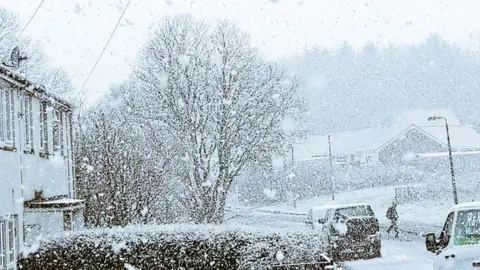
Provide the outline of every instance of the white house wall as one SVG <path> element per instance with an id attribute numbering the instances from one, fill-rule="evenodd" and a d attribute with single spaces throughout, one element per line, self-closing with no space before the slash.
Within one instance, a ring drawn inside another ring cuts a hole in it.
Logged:
<path id="1" fill-rule="evenodd" d="M 20 184 L 19 180 L 20 178 L 19 163 L 18 154 L 15 152 L 0 150 L 0 216 L 3 216 L 11 214 L 17 214 L 22 210 L 23 204 Z"/>
<path id="2" fill-rule="evenodd" d="M 58 153 L 48 158 L 40 157 L 40 130 L 37 128 L 40 127 L 40 103 L 38 99 L 33 99 L 33 144 L 34 154 L 29 154 L 23 153 L 23 150 L 18 152 L 23 156 L 23 176 L 21 180 L 23 187 L 23 196 L 25 200 L 31 200 L 34 196 L 35 190 L 42 190 L 45 197 L 51 197 L 59 195 L 69 195 L 69 185 L 66 173 L 67 160 Z M 47 123 L 48 129 L 48 144 L 49 152 L 53 152 L 53 131 L 53 111 L 47 109 L 48 119 Z M 25 133 L 25 125 L 22 119 L 16 127 L 21 127 L 20 132 L 16 132 L 17 142 L 17 147 L 19 147 L 18 142 L 23 142 L 24 138 L 22 138 Z M 11 167 L 12 173 L 20 168 L 20 161 L 17 157 L 17 166 Z M 64 137 L 64 146 L 66 141 Z M 21 177 L 16 178 L 20 180 Z"/>
<path id="3" fill-rule="evenodd" d="M 25 234 L 25 241 L 27 245 L 31 244 L 35 241 L 37 237 L 47 234 L 63 231 L 63 212 L 59 211 L 53 212 L 24 212 L 24 222 L 27 230 Z"/>
<path id="4" fill-rule="evenodd" d="M 24 201 L 33 199 L 35 190 L 43 190 L 43 197 L 51 197 L 61 195 L 66 195 L 72 198 L 73 190 L 73 173 L 68 174 L 69 168 L 71 172 L 72 163 L 71 140 L 67 135 L 68 131 L 67 113 L 62 113 L 64 129 L 63 135 L 64 155 L 58 152 L 53 156 L 46 158 L 40 156 L 40 101 L 32 96 L 33 126 L 33 153 L 25 153 L 24 140 L 25 128 L 25 120 L 21 116 L 23 112 L 20 101 L 24 99 L 25 92 L 14 89 L 15 99 L 15 112 L 12 117 L 16 117 L 14 130 L 15 134 L 14 151 L 1 148 L 5 145 L 0 145 L 0 217 L 10 215 L 17 215 L 18 219 L 20 242 L 20 249 L 23 245 L 24 227 L 24 218 L 27 223 L 38 223 L 42 228 L 44 234 L 53 231 L 61 231 L 64 227 L 61 212 L 44 215 L 29 213 L 24 213 Z M 48 139 L 49 153 L 53 153 L 53 112 L 47 109 L 48 113 Z M 0 78 L 0 89 L 12 89 L 11 85 Z"/>

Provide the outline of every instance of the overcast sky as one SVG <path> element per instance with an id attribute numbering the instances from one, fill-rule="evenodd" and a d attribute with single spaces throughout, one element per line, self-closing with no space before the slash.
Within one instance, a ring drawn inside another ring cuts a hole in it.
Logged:
<path id="1" fill-rule="evenodd" d="M 227 17 L 235 21 L 251 35 L 253 43 L 270 58 L 277 58 L 292 55 L 306 47 L 317 45 L 321 47 L 334 48 L 346 40 L 356 47 L 361 47 L 367 40 L 384 46 L 387 42 L 400 43 L 420 43 L 430 32 L 438 32 L 447 40 L 453 41 L 459 45 L 472 47 L 479 45 L 480 14 L 478 10 L 478 0 L 420 0 L 221 0 L 132 0 L 120 26 L 86 87 L 88 91 L 89 101 L 98 98 L 108 87 L 111 83 L 121 82 L 129 73 L 131 64 L 139 48 L 144 42 L 154 23 L 166 15 L 176 13 L 189 13 L 203 17 Z M 63 66 L 71 75 L 76 86 L 81 86 L 95 62 L 128 0 L 46 0 L 24 34 L 41 41 L 47 54 L 55 64 Z M 26 23 L 42 0 L 0 0 L 0 4 L 18 14 L 22 24 Z"/>

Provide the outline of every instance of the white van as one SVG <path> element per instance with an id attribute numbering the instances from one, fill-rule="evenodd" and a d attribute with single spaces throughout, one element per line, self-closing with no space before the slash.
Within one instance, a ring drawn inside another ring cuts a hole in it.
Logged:
<path id="1" fill-rule="evenodd" d="M 426 239 L 426 246 L 427 250 L 436 254 L 433 264 L 433 270 L 442 270 L 453 269 L 457 270 L 470 269 L 480 269 L 480 202 L 467 203 L 459 204 L 451 208 L 447 217 L 442 232 L 437 240 L 434 233 L 427 234 Z"/>

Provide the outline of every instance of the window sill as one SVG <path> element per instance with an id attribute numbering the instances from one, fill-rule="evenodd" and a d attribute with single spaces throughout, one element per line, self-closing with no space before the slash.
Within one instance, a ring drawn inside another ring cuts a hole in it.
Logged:
<path id="1" fill-rule="evenodd" d="M 13 152 L 17 152 L 17 149 L 15 147 L 9 146 L 0 146 L 0 150 L 10 151 Z"/>

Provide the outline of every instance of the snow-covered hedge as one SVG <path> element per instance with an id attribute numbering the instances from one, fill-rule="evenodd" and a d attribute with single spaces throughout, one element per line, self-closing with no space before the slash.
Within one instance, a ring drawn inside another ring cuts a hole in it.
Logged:
<path id="1" fill-rule="evenodd" d="M 285 263 L 312 262 L 317 260 L 324 249 L 319 237 L 312 231 L 301 231 L 302 225 L 299 231 L 284 231 L 280 232 L 267 229 L 262 230 L 248 227 L 216 226 L 170 225 L 168 226 L 142 226 L 122 228 L 89 230 L 53 235 L 42 240 L 37 247 L 26 249 L 20 263 L 22 269 L 50 270 L 73 269 L 264 269 L 273 264 Z"/>

